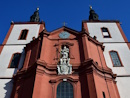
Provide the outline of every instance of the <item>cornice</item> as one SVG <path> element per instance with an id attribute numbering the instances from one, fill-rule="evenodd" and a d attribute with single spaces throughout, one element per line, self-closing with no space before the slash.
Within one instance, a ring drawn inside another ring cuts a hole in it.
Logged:
<path id="1" fill-rule="evenodd" d="M 17 71 L 17 73 L 13 75 L 13 79 L 15 80 L 24 79 L 29 77 L 33 75 L 35 75 L 37 65 L 36 67 L 36 64 L 34 64 L 34 65 L 29 67 L 26 69 L 22 69 Z"/>
<path id="2" fill-rule="evenodd" d="M 38 22 L 28 22 L 30 21 L 24 22 L 13 22 L 12 20 L 11 24 L 17 25 L 18 24 L 44 24 L 45 27 L 45 22 L 44 21 Z"/>
<path id="3" fill-rule="evenodd" d="M 27 45 L 23 48 L 25 48 L 25 50 L 27 50 L 34 46 L 35 45 L 37 45 L 35 44 L 42 40 L 42 37 L 39 36 L 38 38 L 33 37 L 32 39 L 33 40 L 26 44 Z M 29 47 L 29 48 L 28 49 L 28 47 Z"/>
<path id="4" fill-rule="evenodd" d="M 45 61 L 37 60 L 37 62 L 31 66 L 26 69 L 21 69 L 23 70 L 18 71 L 16 75 L 14 75 L 14 78 L 20 78 L 18 79 L 22 78 L 25 78 L 29 76 L 33 73 L 38 73 L 43 74 L 45 73 L 49 75 L 57 75 L 57 66 L 48 65 Z M 111 77 L 115 79 L 116 78 L 116 74 L 113 74 L 112 70 L 109 68 L 103 68 L 97 65 L 96 62 L 95 62 L 91 59 L 89 59 L 85 61 L 81 63 L 82 64 L 78 67 L 73 67 L 73 71 L 72 75 L 78 74 L 80 75 L 86 73 L 90 73 L 94 71 L 95 70 L 98 72 L 96 73 L 101 73 L 100 75 L 106 74 L 106 77 Z"/>
<path id="5" fill-rule="evenodd" d="M 90 41 L 97 45 L 101 46 L 102 50 L 104 50 L 105 46 L 102 45 L 104 44 L 100 42 L 94 37 L 89 36 L 87 33 L 83 33 L 82 36 L 86 36 L 88 39 Z"/>
<path id="6" fill-rule="evenodd" d="M 61 80 L 63 80 L 63 77 L 68 80 L 72 82 L 78 82 L 79 80 L 80 79 L 75 79 L 71 78 L 71 76 L 62 75 L 62 77 L 59 77 L 55 79 L 50 80 L 49 82 L 51 83 L 55 83 Z"/>
<path id="7" fill-rule="evenodd" d="M 91 22 L 91 23 L 98 22 L 114 22 L 119 23 L 121 21 L 117 20 L 83 20 L 82 23 L 84 23 L 88 22 L 86 23 Z"/>
<path id="8" fill-rule="evenodd" d="M 50 34 L 54 34 L 54 33 L 59 31 L 60 30 L 64 30 L 69 32 L 73 32 L 75 34 L 79 34 L 80 32 L 81 31 L 77 31 L 68 27 L 64 26 L 61 27 L 56 29 L 50 32 L 46 31 L 46 32 Z"/>
<path id="9" fill-rule="evenodd" d="M 102 50 L 104 50 L 105 46 L 104 48 L 103 43 L 100 42 L 96 39 L 91 37 L 86 31 L 83 31 L 79 33 L 74 33 L 77 35 L 76 38 L 70 39 L 71 38 L 67 39 L 63 39 L 57 38 L 58 39 L 53 38 L 53 39 L 48 38 L 48 35 L 46 38 L 50 40 L 75 40 L 81 37 L 85 36 L 89 39 L 88 40 L 96 44 L 97 45 L 101 46 Z M 51 33 L 46 32 L 45 34 L 43 31 L 43 34 L 50 35 Z"/>
<path id="10" fill-rule="evenodd" d="M 101 73 L 106 74 L 112 76 L 112 78 L 116 79 L 114 78 L 116 78 L 116 74 L 113 74 L 112 70 L 109 68 L 104 68 L 97 65 L 96 62 L 92 61 L 94 60 L 90 58 L 91 59 L 89 59 L 82 63 L 83 64 L 79 67 L 78 72 L 79 70 L 79 74 L 81 74 L 87 71 L 87 69 L 92 70 L 90 71 L 96 70 L 100 72 Z"/>

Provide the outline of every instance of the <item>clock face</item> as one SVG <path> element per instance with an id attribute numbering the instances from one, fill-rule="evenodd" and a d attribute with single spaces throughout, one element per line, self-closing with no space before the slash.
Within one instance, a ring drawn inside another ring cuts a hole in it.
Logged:
<path id="1" fill-rule="evenodd" d="M 61 38 L 65 38 L 63 39 L 69 38 L 70 34 L 68 32 L 64 31 L 60 33 L 59 36 Z"/>

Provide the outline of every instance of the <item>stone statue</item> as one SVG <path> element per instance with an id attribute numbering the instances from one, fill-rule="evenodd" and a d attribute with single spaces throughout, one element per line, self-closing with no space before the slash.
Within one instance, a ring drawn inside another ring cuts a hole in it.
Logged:
<path id="1" fill-rule="evenodd" d="M 58 66 L 57 64 L 58 74 L 63 75 L 71 74 L 72 72 L 72 65 L 70 65 L 69 51 L 69 47 L 68 49 L 65 45 L 62 50 L 61 48 L 61 52 L 60 52 L 62 56 L 61 56 L 60 60 L 60 64 Z"/>

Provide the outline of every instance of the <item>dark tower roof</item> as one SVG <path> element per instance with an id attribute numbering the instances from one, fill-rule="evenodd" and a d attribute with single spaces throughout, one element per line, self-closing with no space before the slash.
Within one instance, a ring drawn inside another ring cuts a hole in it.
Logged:
<path id="1" fill-rule="evenodd" d="M 33 15 L 30 17 L 30 22 L 40 22 L 39 12 L 39 8 L 37 8 Z"/>
<path id="2" fill-rule="evenodd" d="M 98 20 L 98 16 L 92 8 L 92 6 L 90 6 L 90 11 L 89 12 L 90 16 L 89 14 L 89 20 Z"/>

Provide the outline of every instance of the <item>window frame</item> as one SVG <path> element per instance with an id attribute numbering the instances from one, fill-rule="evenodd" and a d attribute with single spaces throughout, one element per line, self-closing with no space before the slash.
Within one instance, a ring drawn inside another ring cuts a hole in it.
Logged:
<path id="1" fill-rule="evenodd" d="M 9 68 L 18 68 L 18 66 L 20 62 L 21 57 L 21 53 L 17 52 L 15 53 L 13 53 L 10 60 L 8 67 Z M 20 54 L 20 57 L 18 62 L 17 67 L 11 67 L 12 60 L 15 54 Z"/>
<path id="2" fill-rule="evenodd" d="M 102 27 L 101 29 L 100 27 L 102 34 L 103 38 L 112 38 L 108 28 L 106 27 Z M 109 36 L 107 37 L 105 37 L 103 33 L 104 33 L 102 29 L 107 29 L 108 33 Z"/>
<path id="3" fill-rule="evenodd" d="M 56 86 L 55 91 L 56 95 L 55 98 L 57 98 L 57 93 L 58 85 L 63 82 L 67 82 L 71 84 L 73 88 L 73 94 L 73 98 L 75 98 L 75 93 L 74 92 L 75 92 L 74 88 L 75 88 L 73 83 L 72 83 L 69 81 L 59 81 Z"/>
<path id="4" fill-rule="evenodd" d="M 124 67 L 120 57 L 118 52 L 114 50 L 110 50 L 112 51 L 109 51 L 109 53 L 112 63 L 113 67 Z M 112 59 L 110 52 L 116 52 L 119 60 L 121 64 L 121 66 L 115 66 Z"/>
<path id="5" fill-rule="evenodd" d="M 28 29 L 24 29 L 22 30 L 21 31 L 21 32 L 19 36 L 18 40 L 26 40 L 28 35 L 29 30 Z M 25 39 L 21 39 L 21 36 L 24 30 L 28 31 L 27 32 Z"/>

